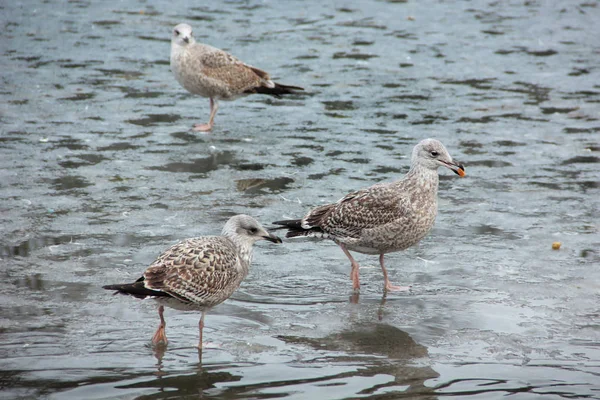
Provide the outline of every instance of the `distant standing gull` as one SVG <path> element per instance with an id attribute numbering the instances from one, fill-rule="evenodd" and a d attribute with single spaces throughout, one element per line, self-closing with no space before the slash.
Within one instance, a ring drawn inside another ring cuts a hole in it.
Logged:
<path id="1" fill-rule="evenodd" d="M 275 243 L 281 243 L 281 239 L 265 230 L 255 219 L 247 215 L 236 215 L 228 220 L 222 231 L 222 236 L 206 236 L 188 239 L 174 245 L 157 258 L 145 271 L 142 277 L 133 283 L 103 286 L 104 289 L 115 290 L 121 294 L 131 295 L 137 298 L 154 298 L 160 302 L 159 310 L 160 324 L 151 341 L 154 346 L 166 346 L 168 342 L 165 331 L 166 324 L 163 315 L 164 309 L 163 304 L 174 308 L 193 309 L 200 310 L 202 314 L 199 323 L 199 339 L 198 348 L 202 349 L 202 336 L 205 312 L 212 307 L 221 303 L 231 296 L 247 275 L 252 258 L 252 248 L 255 241 L 268 240 Z"/>
<path id="2" fill-rule="evenodd" d="M 286 238 L 301 237 L 312 237 L 332 240 L 340 246 L 351 262 L 351 277 L 355 292 L 360 288 L 359 273 L 359 265 L 350 254 L 349 250 L 367 254 L 378 254 L 385 282 L 385 290 L 408 290 L 409 287 L 394 286 L 390 283 L 384 263 L 384 254 L 404 250 L 418 243 L 432 228 L 437 214 L 438 168 L 442 166 L 450 169 L 460 176 L 465 176 L 464 167 L 453 160 L 442 143 L 434 139 L 424 139 L 413 149 L 410 170 L 404 178 L 395 182 L 378 184 L 349 194 L 335 203 L 317 207 L 309 211 L 302 219 L 277 221 L 273 223 L 288 229 Z"/>
<path id="3" fill-rule="evenodd" d="M 278 97 L 283 94 L 292 93 L 296 90 L 304 90 L 300 87 L 284 85 L 273 82 L 267 72 L 244 63 L 225 51 L 195 41 L 191 26 L 183 23 L 175 26 L 172 34 L 170 64 L 171 70 L 178 82 L 190 93 L 210 98 L 210 115 L 208 124 L 196 124 L 193 129 L 197 131 L 210 131 L 214 124 L 214 118 L 218 109 L 218 100 L 232 100 L 255 93 L 266 94 Z"/>

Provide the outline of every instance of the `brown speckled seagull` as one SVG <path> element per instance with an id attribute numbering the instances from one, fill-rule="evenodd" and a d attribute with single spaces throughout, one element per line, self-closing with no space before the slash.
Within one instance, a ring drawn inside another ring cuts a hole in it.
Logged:
<path id="1" fill-rule="evenodd" d="M 187 239 L 169 248 L 150 265 L 136 282 L 128 284 L 104 285 L 103 289 L 114 290 L 121 294 L 131 295 L 137 298 L 154 298 L 160 302 L 159 310 L 160 324 L 152 339 L 153 346 L 166 346 L 168 342 L 165 331 L 166 324 L 163 315 L 164 309 L 163 304 L 178 309 L 200 310 L 202 314 L 199 323 L 199 339 L 198 348 L 202 349 L 202 336 L 205 312 L 229 298 L 247 275 L 252 258 L 252 248 L 255 241 L 268 240 L 275 243 L 281 243 L 281 239 L 265 230 L 254 218 L 246 215 L 238 215 L 229 219 L 223 228 L 221 236 L 206 236 Z"/>
<path id="2" fill-rule="evenodd" d="M 340 246 L 351 262 L 351 276 L 354 290 L 358 291 L 360 287 L 359 274 L 359 265 L 348 251 L 354 251 L 366 254 L 378 254 L 381 268 L 384 276 L 385 290 L 408 290 L 409 287 L 394 286 L 390 283 L 384 263 L 384 254 L 404 250 L 418 243 L 432 229 L 437 214 L 438 168 L 442 166 L 450 169 L 463 178 L 465 174 L 463 165 L 454 161 L 442 143 L 434 139 L 424 139 L 413 149 L 410 170 L 404 178 L 394 182 L 377 184 L 347 195 L 335 203 L 317 207 L 309 211 L 302 219 L 278 221 L 273 223 L 288 229 L 286 238 L 303 237 L 312 237 L 332 240 Z"/>
<path id="3" fill-rule="evenodd" d="M 244 63 L 225 51 L 195 41 L 191 26 L 186 24 L 179 24 L 173 29 L 171 45 L 170 67 L 177 81 L 189 92 L 210 99 L 210 115 L 208 124 L 196 124 L 193 130 L 206 132 L 212 130 L 214 123 L 214 118 L 218 109 L 218 100 L 232 100 L 255 93 L 266 94 L 278 97 L 284 94 L 289 94 L 297 90 L 304 90 L 300 87 L 284 85 L 272 81 L 268 73 L 260 69 Z"/>

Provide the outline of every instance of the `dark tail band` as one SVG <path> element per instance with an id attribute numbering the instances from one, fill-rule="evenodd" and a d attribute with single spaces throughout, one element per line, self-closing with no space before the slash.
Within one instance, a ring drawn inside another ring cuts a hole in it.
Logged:
<path id="1" fill-rule="evenodd" d="M 288 229 L 285 238 L 303 237 L 312 237 L 310 236 L 320 237 L 324 233 L 321 228 L 315 227 L 310 228 L 306 229 L 301 226 L 302 222 L 302 219 L 288 220 L 276 221 L 272 223 L 279 226 L 270 228 L 273 230 L 284 229 Z"/>
<path id="2" fill-rule="evenodd" d="M 303 229 L 301 226 L 301 219 L 298 219 L 294 220 L 286 220 L 276 221 L 272 223 L 279 226 L 270 228 L 273 230 L 284 229 Z"/>
<path id="3" fill-rule="evenodd" d="M 278 98 L 282 95 L 289 94 L 293 94 L 297 91 L 303 91 L 305 88 L 300 87 L 275 83 L 275 88 L 270 88 L 262 86 L 251 89 L 246 93 L 252 93 L 265 94 L 274 96 Z"/>
<path id="4" fill-rule="evenodd" d="M 110 290 L 115 290 L 115 294 L 131 295 L 137 298 L 143 299 L 147 297 L 172 297 L 171 295 L 165 292 L 149 289 L 145 287 L 143 282 L 144 278 L 143 277 L 134 283 L 126 284 L 121 284 L 109 285 L 103 286 L 103 289 Z"/>

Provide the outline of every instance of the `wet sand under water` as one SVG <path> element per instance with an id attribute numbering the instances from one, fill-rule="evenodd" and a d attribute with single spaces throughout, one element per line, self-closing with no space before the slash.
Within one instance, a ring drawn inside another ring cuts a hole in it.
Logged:
<path id="1" fill-rule="evenodd" d="M 37 4 L 2 4 L 0 118 L 0 286 L 1 398 L 29 399 L 242 398 L 336 399 L 349 398 L 451 398 L 490 399 L 516 395 L 519 399 L 600 398 L 600 285 L 599 184 L 600 6 L 597 2 L 373 1 L 331 5 L 319 2 L 238 2 L 181 8 L 166 2 L 48 2 Z M 412 292 L 382 294 L 382 276 L 375 256 L 358 255 L 363 286 L 360 296 L 352 296 L 348 261 L 334 243 L 301 241 L 280 245 L 258 244 L 249 276 L 232 298 L 206 315 L 205 340 L 211 342 L 199 362 L 196 350 L 198 314 L 166 310 L 169 348 L 158 355 L 148 345 L 158 321 L 154 303 L 110 295 L 101 285 L 134 280 L 156 256 L 179 239 L 218 232 L 229 215 L 249 213 L 264 223 L 301 215 L 310 207 L 336 200 L 350 191 L 406 174 L 411 148 L 424 137 L 437 137 L 466 168 L 465 179 L 441 170 L 439 213 L 434 231 L 415 248 L 386 257 L 393 283 L 412 285 Z M 306 87 L 308 93 L 279 99 L 257 96 L 221 104 L 213 134 L 191 133 L 191 125 L 208 119 L 208 100 L 188 95 L 169 73 L 170 29 L 184 20 L 193 25 L 197 39 L 228 50 L 246 62 L 269 71 L 279 82 Z"/>

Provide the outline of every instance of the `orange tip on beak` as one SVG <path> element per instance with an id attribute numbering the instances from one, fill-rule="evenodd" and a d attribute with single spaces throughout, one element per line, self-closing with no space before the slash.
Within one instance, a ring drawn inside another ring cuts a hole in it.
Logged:
<path id="1" fill-rule="evenodd" d="M 460 166 L 457 170 L 457 174 L 461 177 L 462 177 L 466 176 L 466 172 L 464 171 L 464 167 Z"/>

